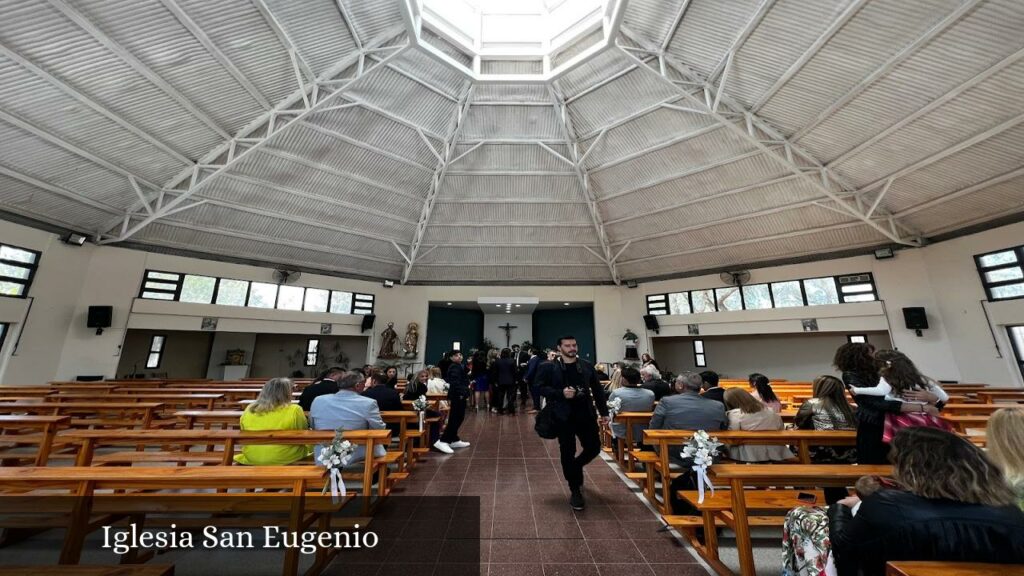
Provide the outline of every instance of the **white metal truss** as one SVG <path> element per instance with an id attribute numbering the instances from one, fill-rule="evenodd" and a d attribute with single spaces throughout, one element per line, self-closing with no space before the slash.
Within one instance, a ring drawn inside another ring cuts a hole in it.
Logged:
<path id="1" fill-rule="evenodd" d="M 570 156 L 566 159 L 573 167 L 579 183 L 581 193 L 586 202 L 591 219 L 603 252 L 599 256 L 608 267 L 612 281 L 616 284 L 622 284 L 615 262 L 621 251 L 613 256 L 611 249 L 611 244 L 607 236 L 597 204 L 596 198 L 590 186 L 589 176 L 582 165 L 579 143 L 564 99 L 557 90 L 557 85 L 548 86 L 553 103 L 555 114 L 569 151 Z"/>
<path id="2" fill-rule="evenodd" d="M 812 185 L 849 215 L 867 224 L 896 243 L 916 247 L 921 245 L 921 239 L 913 237 L 906 237 L 896 232 L 898 224 L 890 215 L 879 214 L 887 222 L 887 226 L 866 215 L 857 202 L 850 203 L 837 191 L 854 192 L 855 188 L 844 184 L 841 180 L 819 161 L 807 152 L 801 149 L 772 126 L 722 93 L 719 87 L 706 82 L 686 66 L 655 48 L 650 51 L 661 59 L 685 80 L 702 86 L 703 99 L 680 87 L 667 76 L 645 65 L 643 68 L 677 90 L 695 107 L 714 117 L 717 121 L 761 151 L 768 157 Z M 639 46 L 645 45 L 624 28 L 622 33 Z M 630 50 L 621 50 L 628 58 L 639 60 Z M 724 108 L 720 111 L 714 108 L 717 102 Z"/>
<path id="3" fill-rule="evenodd" d="M 716 66 L 707 77 L 709 82 L 721 77 L 721 85 L 724 86 L 729 66 L 734 56 L 753 33 L 764 18 L 770 11 L 774 5 L 776 0 L 762 0 L 747 22 L 738 34 L 726 52 L 726 56 L 720 60 Z"/>
<path id="4" fill-rule="evenodd" d="M 431 178 L 430 188 L 424 200 L 422 209 L 408 253 L 403 252 L 397 244 L 394 245 L 405 261 L 401 279 L 401 284 L 406 284 L 413 267 L 420 256 L 420 250 L 435 204 L 449 167 L 462 156 L 455 157 L 456 144 L 465 125 L 472 102 L 472 95 L 475 87 L 471 83 L 464 89 L 464 93 L 456 108 L 455 117 L 448 135 L 443 144 L 443 150 L 439 151 L 431 148 L 438 160 Z"/>
<path id="5" fill-rule="evenodd" d="M 384 66 L 409 48 L 408 41 L 397 45 L 388 46 L 390 53 L 379 63 L 368 68 L 360 66 L 353 77 L 347 78 L 340 85 L 328 84 L 334 77 L 365 58 L 362 52 L 346 58 L 328 72 L 323 79 L 308 83 L 304 82 L 296 60 L 292 59 L 300 86 L 298 92 L 273 110 L 259 118 L 238 136 L 227 141 L 224 152 L 214 151 L 211 155 L 216 158 L 227 152 L 222 164 L 212 161 L 195 165 L 187 177 L 187 185 L 184 190 L 176 189 L 182 181 L 179 177 L 167 187 L 161 189 L 153 213 L 134 211 L 125 215 L 120 232 L 112 237 L 104 238 L 103 230 L 97 235 L 99 245 L 125 241 L 153 222 L 189 206 L 180 206 L 183 202 L 204 188 L 220 174 L 257 150 L 262 150 L 270 140 L 297 122 L 301 122 L 318 110 L 325 108 L 353 85 Z M 164 203 L 164 193 L 167 189 L 181 194 Z M 383 35 L 372 47 L 377 48 L 387 40 Z M 141 216 L 142 220 L 131 226 L 131 218 Z"/>

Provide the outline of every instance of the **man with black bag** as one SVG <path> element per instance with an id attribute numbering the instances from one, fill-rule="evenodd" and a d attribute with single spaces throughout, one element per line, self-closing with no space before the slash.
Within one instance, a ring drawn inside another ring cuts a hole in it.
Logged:
<path id="1" fill-rule="evenodd" d="M 603 388 L 597 378 L 592 365 L 577 357 L 578 346 L 574 336 L 564 336 L 558 339 L 557 349 L 559 356 L 553 361 L 544 362 L 539 367 L 535 378 L 541 394 L 548 403 L 543 410 L 550 411 L 550 418 L 555 424 L 555 432 L 559 442 L 562 470 L 571 492 L 570 505 L 574 510 L 584 510 L 585 502 L 581 491 L 584 480 L 583 467 L 600 453 L 600 442 L 598 422 L 606 423 L 608 412 Z M 583 451 L 576 455 L 576 441 L 578 437 Z M 594 406 L 601 415 L 598 419 Z M 544 420 L 538 414 L 538 421 Z"/>

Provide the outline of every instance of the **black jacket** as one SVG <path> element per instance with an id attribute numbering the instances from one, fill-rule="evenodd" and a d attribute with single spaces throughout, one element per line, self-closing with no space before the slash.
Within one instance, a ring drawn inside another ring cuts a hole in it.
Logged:
<path id="1" fill-rule="evenodd" d="M 653 379 L 642 384 L 643 388 L 650 390 L 655 393 L 655 400 L 658 401 L 664 397 L 672 394 L 672 388 L 667 382 L 659 378 L 657 379 Z"/>
<path id="2" fill-rule="evenodd" d="M 902 560 L 1007 563 L 1024 563 L 1024 512 L 1012 505 L 998 508 L 946 500 L 928 499 L 900 490 L 881 490 L 863 500 L 856 517 L 852 516 L 849 508 L 837 503 L 829 507 L 829 536 L 840 576 L 856 576 L 859 569 L 865 576 L 884 575 L 886 562 Z"/>
<path id="3" fill-rule="evenodd" d="M 859 423 L 865 423 L 879 425 L 884 423 L 886 413 L 900 413 L 902 402 L 888 400 L 880 396 L 857 395 L 853 398 L 857 405 L 856 418 Z M 848 371 L 842 373 L 842 379 L 845 387 L 872 387 L 878 384 L 878 378 L 866 375 Z"/>
<path id="4" fill-rule="evenodd" d="M 715 400 L 724 404 L 724 395 L 725 389 L 717 385 L 716 387 L 705 390 L 702 395 L 703 398 Z"/>
<path id="5" fill-rule="evenodd" d="M 445 380 L 449 385 L 448 396 L 449 400 L 464 399 L 471 397 L 471 392 L 467 375 L 463 366 L 459 363 L 452 362 L 447 371 Z"/>
<path id="6" fill-rule="evenodd" d="M 578 358 L 575 364 L 563 364 L 559 358 L 552 362 L 545 361 L 538 366 L 535 381 L 539 388 L 540 394 L 546 398 L 547 402 L 552 403 L 553 410 L 560 419 L 566 420 L 574 410 L 581 410 L 592 415 L 595 406 L 602 416 L 607 416 L 608 412 L 604 390 L 597 378 L 593 366 L 586 361 Z M 563 370 L 575 370 L 581 371 L 584 390 L 572 399 L 565 398 L 564 393 L 565 384 Z"/>
<path id="7" fill-rule="evenodd" d="M 303 411 L 309 411 L 314 399 L 321 395 L 333 394 L 339 391 L 336 381 L 325 378 L 311 384 L 303 390 L 299 398 L 299 404 Z"/>
<path id="8" fill-rule="evenodd" d="M 403 410 L 402 398 L 396 390 L 385 385 L 378 385 L 367 389 L 363 392 L 363 396 L 372 398 L 377 402 L 379 410 L 384 411 L 398 411 Z"/>
<path id="9" fill-rule="evenodd" d="M 491 382 L 499 386 L 513 386 L 516 382 L 516 371 L 517 367 L 514 360 L 510 358 L 500 358 L 493 363 L 491 370 Z"/>
<path id="10" fill-rule="evenodd" d="M 416 400 L 421 396 L 425 396 L 428 390 L 426 384 L 414 380 L 412 380 L 407 383 L 404 391 L 402 395 L 402 400 Z"/>

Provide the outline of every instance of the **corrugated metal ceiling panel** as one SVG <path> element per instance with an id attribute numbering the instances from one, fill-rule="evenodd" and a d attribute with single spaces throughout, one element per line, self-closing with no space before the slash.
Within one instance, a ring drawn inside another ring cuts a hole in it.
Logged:
<path id="1" fill-rule="evenodd" d="M 508 176 L 454 175 L 450 174 L 445 178 L 437 201 L 466 200 L 485 201 L 489 200 L 506 201 L 582 201 L 582 195 L 578 180 L 575 175 L 556 176 Z"/>
<path id="2" fill-rule="evenodd" d="M 696 70 L 706 75 L 725 57 L 726 52 L 762 0 L 732 0 L 724 2 L 693 0 L 666 51 L 685 62 Z"/>
<path id="3" fill-rule="evenodd" d="M 492 227 L 452 226 L 432 226 L 427 227 L 423 241 L 425 245 L 471 244 L 510 245 L 548 245 L 581 244 L 592 245 L 599 244 L 593 226 L 496 226 Z"/>
<path id="4" fill-rule="evenodd" d="M 282 24 L 287 33 L 316 74 L 321 74 L 352 54 L 356 47 L 335 0 L 305 0 L 298 2 L 291 0 L 263 0 Z"/>
<path id="5" fill-rule="evenodd" d="M 477 104 L 470 107 L 461 136 L 465 139 L 486 139 L 490 138 L 503 139 L 517 139 L 564 140 L 560 131 L 560 123 L 556 118 L 553 107 L 538 106 L 481 105 Z"/>

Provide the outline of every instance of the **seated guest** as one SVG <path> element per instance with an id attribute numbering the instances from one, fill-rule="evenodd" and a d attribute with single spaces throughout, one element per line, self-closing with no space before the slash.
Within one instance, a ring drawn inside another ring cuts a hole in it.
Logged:
<path id="1" fill-rule="evenodd" d="M 703 397 L 724 403 L 724 395 L 725 389 L 719 386 L 720 377 L 716 372 L 708 370 L 700 373 L 703 383 L 704 390 L 702 394 Z"/>
<path id="2" fill-rule="evenodd" d="M 749 380 L 752 396 L 768 407 L 776 413 L 781 412 L 782 407 L 781 402 L 774 392 L 770 384 L 768 377 L 758 373 L 754 373 L 749 376 Z"/>
<path id="3" fill-rule="evenodd" d="M 595 374 L 599 381 L 605 381 L 609 380 L 609 376 L 607 372 L 607 367 L 604 363 L 600 363 L 595 365 Z"/>
<path id="4" fill-rule="evenodd" d="M 621 379 L 621 387 L 614 389 L 607 400 L 621 399 L 621 412 L 648 412 L 653 409 L 655 398 L 653 392 L 639 386 L 641 378 L 639 371 L 632 367 L 628 367 L 616 373 Z M 613 437 L 621 439 L 626 438 L 626 426 L 613 420 L 611 427 Z M 645 424 L 635 424 L 633 428 L 633 438 L 637 446 L 641 445 L 643 429 L 647 428 Z M 627 445 L 626 450 L 634 448 Z M 614 448 L 618 449 L 617 441 Z"/>
<path id="5" fill-rule="evenodd" d="M 1024 564 L 1024 513 L 1016 505 L 1016 496 L 1008 487 L 1001 470 L 990 461 L 980 449 L 956 434 L 932 428 L 916 427 L 901 430 L 892 441 L 895 479 L 903 490 L 880 490 L 862 501 L 855 517 L 850 509 L 861 500 L 854 495 L 828 508 L 829 537 L 840 576 L 858 574 L 884 574 L 886 561 L 917 560 Z"/>
<path id="6" fill-rule="evenodd" d="M 308 423 L 301 407 L 292 403 L 292 380 L 285 378 L 273 378 L 264 385 L 255 401 L 247 406 L 240 419 L 240 430 L 247 431 L 288 430 L 308 430 Z M 303 445 L 270 445 L 244 444 L 241 453 L 234 457 L 235 462 L 246 465 L 287 465 L 304 458 L 308 453 L 308 447 Z"/>
<path id="7" fill-rule="evenodd" d="M 649 353 L 644 353 L 641 357 L 641 366 L 645 367 L 649 365 L 654 366 L 655 369 L 659 369 L 658 363 L 654 359 Z"/>
<path id="8" fill-rule="evenodd" d="M 397 367 L 390 366 L 385 369 L 385 384 L 388 388 L 395 389 L 397 385 L 398 379 L 398 371 Z"/>
<path id="9" fill-rule="evenodd" d="M 806 430 L 857 430 L 854 412 L 847 399 L 843 382 L 834 376 L 824 375 L 814 379 L 812 390 L 813 397 L 802 403 L 794 419 L 796 428 Z M 856 448 L 839 446 L 810 446 L 809 450 L 812 463 L 829 464 L 843 463 L 848 464 L 856 463 Z M 846 488 L 826 487 L 824 491 L 827 504 L 831 504 L 845 497 L 847 493 Z"/>
<path id="10" fill-rule="evenodd" d="M 336 394 L 317 397 L 314 401 L 310 413 L 310 427 L 315 430 L 352 430 L 385 429 L 385 424 L 381 418 L 377 402 L 372 398 L 361 395 L 363 376 L 358 372 L 350 372 L 341 377 L 338 381 L 339 390 Z M 357 446 L 348 463 L 353 464 L 366 459 L 363 446 Z M 374 457 L 384 457 L 387 449 L 378 443 L 374 448 Z M 318 455 L 321 447 L 317 445 L 316 454 Z"/>
<path id="11" fill-rule="evenodd" d="M 672 394 L 672 387 L 661 378 L 661 374 L 656 366 L 651 363 L 642 367 L 640 371 L 643 382 L 643 388 L 647 389 L 653 392 L 657 401 L 659 401 L 664 397 Z"/>
<path id="12" fill-rule="evenodd" d="M 724 398 L 730 430 L 764 431 L 769 430 L 782 430 L 784 425 L 780 415 L 763 404 L 742 388 L 730 388 L 724 393 Z M 758 462 L 781 461 L 792 459 L 794 455 L 786 446 L 776 445 L 741 445 L 730 447 L 729 452 L 732 459 L 745 462 Z"/>
<path id="13" fill-rule="evenodd" d="M 381 412 L 390 411 L 400 411 L 404 409 L 401 396 L 395 389 L 387 386 L 386 375 L 377 372 L 371 378 L 370 387 L 365 389 L 362 395 L 366 397 L 373 398 L 377 403 L 378 407 Z M 400 433 L 401 427 L 400 423 L 394 422 L 387 424 L 387 428 L 396 436 Z"/>
<path id="14" fill-rule="evenodd" d="M 606 389 L 609 393 L 622 387 L 623 385 L 622 380 L 621 369 L 617 369 L 613 371 Z M 637 373 L 639 374 L 639 370 Z"/>
<path id="15" fill-rule="evenodd" d="M 333 394 L 338 391 L 337 380 L 344 374 L 344 370 L 338 367 L 332 367 L 323 373 L 302 391 L 299 400 L 299 404 L 303 411 L 309 411 L 313 401 L 317 396 L 328 394 Z"/>
<path id="16" fill-rule="evenodd" d="M 425 396 L 428 392 L 428 383 L 431 373 L 427 370 L 420 370 L 414 377 L 409 379 L 402 395 L 402 400 L 416 400 L 421 396 Z"/>
<path id="17" fill-rule="evenodd" d="M 701 397 L 700 392 L 703 382 L 700 376 L 694 373 L 685 373 L 678 376 L 673 384 L 677 394 L 666 396 L 655 407 L 649 428 L 654 429 L 685 430 L 695 431 L 704 430 L 710 433 L 725 429 L 727 420 L 723 403 Z M 671 446 L 670 451 L 670 459 L 672 463 L 682 466 L 685 472 L 672 482 L 670 494 L 673 513 L 685 515 L 700 515 L 699 511 L 692 505 L 678 497 L 677 491 L 696 489 L 696 480 L 690 468 L 691 463 L 682 460 L 680 456 L 681 446 Z"/>
<path id="18" fill-rule="evenodd" d="M 1002 470 L 1010 486 L 1017 496 L 1019 506 L 1024 510 L 1024 409 L 1018 408 L 1004 408 L 995 412 L 988 421 L 986 434 L 988 455 Z"/>

